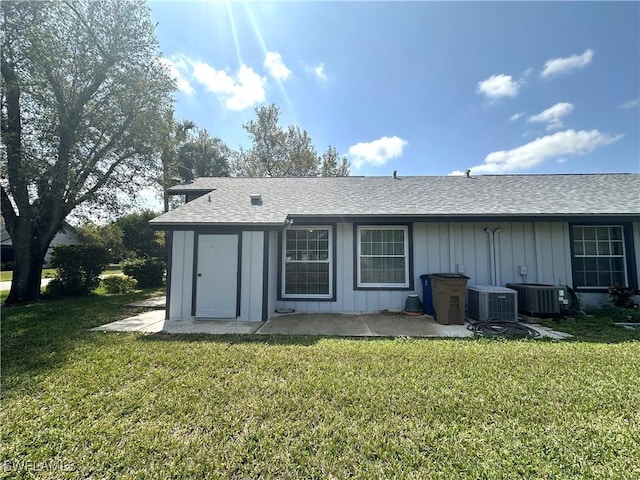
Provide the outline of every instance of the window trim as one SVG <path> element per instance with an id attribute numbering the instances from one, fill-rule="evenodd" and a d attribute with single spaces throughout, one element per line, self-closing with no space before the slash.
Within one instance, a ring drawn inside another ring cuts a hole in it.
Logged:
<path id="1" fill-rule="evenodd" d="M 278 301 L 336 301 L 336 226 L 333 224 L 315 224 L 313 225 L 298 225 L 290 227 L 281 232 L 278 236 Z M 286 285 L 286 232 L 290 230 L 328 230 L 329 249 L 328 247 L 329 257 L 327 261 L 329 267 L 329 294 L 289 294 L 285 293 Z"/>
<path id="2" fill-rule="evenodd" d="M 413 231 L 411 223 L 394 223 L 374 224 L 368 223 L 358 224 L 354 223 L 353 227 L 354 263 L 354 273 L 353 278 L 354 290 L 384 290 L 388 291 L 407 290 L 414 290 L 413 257 Z M 403 284 L 389 283 L 365 283 L 361 282 L 361 234 L 362 229 L 383 230 L 394 230 L 403 229 L 405 233 L 405 276 L 406 280 Z"/>
<path id="3" fill-rule="evenodd" d="M 574 227 L 622 227 L 622 232 L 623 250 L 624 254 L 623 259 L 625 267 L 626 279 L 626 288 L 638 289 L 633 233 L 633 224 L 629 222 L 603 221 L 601 222 L 569 222 L 570 263 L 571 267 L 573 289 L 577 292 L 590 293 L 608 293 L 608 287 L 600 287 L 579 286 L 576 284 L 577 274 L 575 259 L 584 257 L 576 257 L 575 248 Z M 612 256 L 606 256 L 608 259 Z"/>

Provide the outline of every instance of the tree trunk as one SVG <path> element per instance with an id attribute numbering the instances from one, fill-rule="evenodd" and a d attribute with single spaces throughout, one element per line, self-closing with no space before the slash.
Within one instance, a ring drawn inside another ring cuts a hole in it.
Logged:
<path id="1" fill-rule="evenodd" d="M 9 304 L 24 303 L 38 300 L 40 296 L 41 277 L 44 258 L 53 235 L 47 234 L 41 236 L 33 230 L 33 226 L 29 220 L 17 219 L 16 227 L 12 235 L 12 241 L 14 249 L 14 270 L 10 293 L 4 303 Z"/>

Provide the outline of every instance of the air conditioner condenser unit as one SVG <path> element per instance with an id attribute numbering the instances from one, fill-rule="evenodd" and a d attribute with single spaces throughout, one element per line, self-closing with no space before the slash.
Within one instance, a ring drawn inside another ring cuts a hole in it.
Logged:
<path id="1" fill-rule="evenodd" d="M 527 283 L 514 284 L 508 283 L 507 287 L 516 291 L 518 295 L 518 307 L 520 312 L 526 315 L 534 317 L 554 317 L 561 316 L 563 309 L 567 308 L 569 301 L 566 287 L 542 284 L 525 284 Z"/>
<path id="2" fill-rule="evenodd" d="M 516 322 L 518 318 L 517 292 L 511 289 L 502 287 L 492 286 L 470 285 L 467 290 L 467 315 L 472 318 L 481 321 L 497 320 L 502 321 L 511 321 Z"/>

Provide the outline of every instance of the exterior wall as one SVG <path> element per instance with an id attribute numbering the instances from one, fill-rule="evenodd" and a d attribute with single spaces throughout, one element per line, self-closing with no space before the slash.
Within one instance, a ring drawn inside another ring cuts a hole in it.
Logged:
<path id="1" fill-rule="evenodd" d="M 495 233 L 495 285 L 503 285 L 512 282 L 559 284 L 572 284 L 568 224 L 563 222 L 418 222 L 413 224 L 414 290 L 354 290 L 353 223 L 338 223 L 336 253 L 337 282 L 335 286 L 337 294 L 336 302 L 277 300 L 277 292 L 270 290 L 269 315 L 274 313 L 273 305 L 277 308 L 289 308 L 304 312 L 373 312 L 385 309 L 402 309 L 408 295 L 417 294 L 422 298 L 421 274 L 463 271 L 470 279 L 468 284 L 485 285 L 491 284 L 491 260 L 489 235 L 484 229 L 501 229 Z M 277 263 L 278 251 L 271 241 L 270 256 L 269 281 L 271 285 L 277 284 L 279 271 Z M 520 265 L 526 267 L 527 275 L 520 275 Z"/>
<path id="2" fill-rule="evenodd" d="M 193 319 L 192 311 L 194 272 L 194 257 L 195 231 L 174 231 L 172 235 L 171 266 L 171 273 L 169 295 L 169 319 Z M 239 293 L 240 297 L 240 314 L 237 320 L 248 321 L 262 321 L 263 280 L 263 253 L 265 232 L 242 232 L 241 263 L 241 284 Z M 234 282 L 238 280 L 234 278 L 228 280 Z"/>
<path id="3" fill-rule="evenodd" d="M 278 307 L 277 296 L 277 288 L 278 284 L 277 280 L 278 270 L 278 232 L 266 232 L 269 236 L 268 261 L 268 288 L 267 293 L 268 297 L 267 308 L 267 316 L 272 315 Z"/>
<path id="4" fill-rule="evenodd" d="M 191 318 L 192 304 L 194 237 L 194 231 L 173 231 L 172 236 L 171 265 L 169 309 L 169 319 L 184 319 Z"/>
<path id="5" fill-rule="evenodd" d="M 580 292 L 578 296 L 582 305 L 588 305 L 595 306 L 605 304 L 609 304 L 611 299 L 606 293 L 588 293 Z M 632 232 L 633 242 L 633 247 L 635 254 L 635 269 L 638 276 L 640 276 L 640 222 L 632 222 L 633 234 Z M 636 278 L 636 284 L 640 286 L 640 278 Z M 636 296 L 636 300 L 640 301 L 640 295 Z M 630 283 L 631 279 L 629 279 Z"/>
<path id="6" fill-rule="evenodd" d="M 262 321 L 263 272 L 263 260 L 264 238 L 265 232 L 257 231 L 255 232 L 242 232 L 242 239 L 241 277 L 240 302 L 240 315 L 237 320 L 248 321 Z"/>
<path id="7" fill-rule="evenodd" d="M 47 268 L 50 264 L 53 248 L 59 245 L 77 245 L 81 243 L 76 233 L 70 227 L 66 227 L 55 235 L 48 248 L 44 260 L 43 266 Z"/>
<path id="8" fill-rule="evenodd" d="M 414 258 L 416 279 L 419 286 L 419 275 L 429 273 L 463 271 L 469 278 L 469 284 L 482 285 L 491 285 L 491 265 L 490 236 L 485 230 L 495 231 L 495 284 L 502 286 L 508 283 L 530 283 L 567 284 L 571 282 L 571 269 L 568 224 L 564 222 L 444 222 L 440 223 L 415 223 L 414 228 Z M 526 267 L 526 275 L 520 275 L 520 266 Z"/>
<path id="9" fill-rule="evenodd" d="M 636 263 L 636 271 L 639 277 L 640 277 L 640 221 L 636 221 L 638 222 L 633 222 L 633 229 L 634 247 Z M 640 278 L 636 282 L 640 289 Z"/>
<path id="10" fill-rule="evenodd" d="M 503 286 L 507 283 L 514 282 L 572 285 L 569 227 L 567 222 L 551 221 L 547 222 L 417 222 L 413 224 L 413 246 L 414 290 L 355 290 L 354 285 L 354 234 L 352 223 L 342 222 L 336 225 L 336 280 L 335 285 L 336 301 L 310 301 L 278 300 L 279 250 L 278 233 L 273 231 L 242 231 L 240 307 L 239 320 L 259 321 L 263 319 L 263 305 L 266 305 L 266 315 L 271 317 L 278 308 L 290 308 L 300 312 L 374 312 L 386 309 L 402 309 L 408 295 L 417 294 L 422 298 L 420 275 L 441 272 L 462 272 L 470 278 L 469 284 L 488 285 L 492 282 L 490 236 L 484 229 L 494 232 L 495 284 Z M 191 231 L 173 231 L 169 319 L 191 319 L 195 232 Z M 607 302 L 609 297 L 603 293 L 579 294 L 583 304 L 595 304 Z M 633 241 L 636 252 L 640 252 L 640 222 L 633 222 Z M 636 272 L 640 272 L 640 255 L 635 253 Z M 266 240 L 268 257 L 264 258 Z M 521 274 L 521 266 L 526 269 L 526 274 Z"/>

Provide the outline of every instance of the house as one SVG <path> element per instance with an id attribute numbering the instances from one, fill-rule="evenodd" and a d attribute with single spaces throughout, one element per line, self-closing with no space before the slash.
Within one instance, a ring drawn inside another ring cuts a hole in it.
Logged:
<path id="1" fill-rule="evenodd" d="M 43 266 L 47 268 L 50 264 L 53 248 L 58 245 L 75 245 L 81 243 L 76 231 L 71 225 L 66 222 L 63 222 L 63 226 L 59 232 L 54 237 L 48 248 L 44 261 Z M 14 259 L 13 244 L 10 236 L 4 224 L 4 220 L 1 216 L 0 229 L 0 236 L 1 254 L 3 269 L 5 264 L 12 263 Z"/>
<path id="2" fill-rule="evenodd" d="M 465 272 L 470 284 L 503 286 L 508 282 L 570 285 L 586 304 L 606 301 L 606 288 L 617 282 L 630 287 L 638 288 L 640 236 L 640 174 L 587 174 L 583 175 L 538 175 L 300 178 L 200 178 L 189 184 L 174 187 L 171 193 L 185 195 L 189 202 L 150 221 L 155 228 L 169 231 L 168 301 L 167 316 L 172 319 L 207 318 L 234 318 L 247 321 L 264 321 L 278 309 L 294 309 L 299 312 L 367 312 L 402 308 L 409 293 L 422 296 L 420 274 L 442 272 Z"/>

